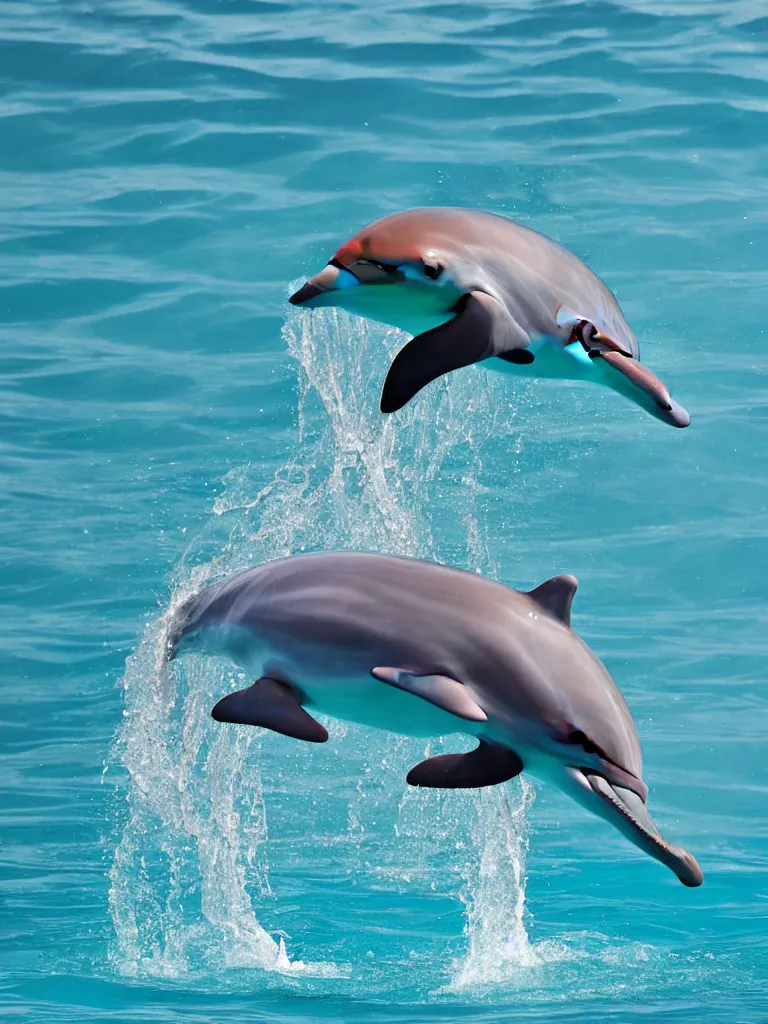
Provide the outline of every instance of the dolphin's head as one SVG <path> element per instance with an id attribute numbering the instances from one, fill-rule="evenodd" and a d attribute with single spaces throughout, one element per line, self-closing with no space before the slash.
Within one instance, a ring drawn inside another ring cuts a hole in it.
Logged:
<path id="1" fill-rule="evenodd" d="M 467 277 L 468 262 L 444 227 L 438 211 L 412 210 L 386 217 L 368 226 L 344 244 L 321 271 L 305 283 L 290 299 L 291 304 L 304 307 L 339 306 L 359 315 L 409 330 L 421 330 L 430 323 L 442 323 L 453 315 L 458 299 L 468 290 Z"/>
<path id="2" fill-rule="evenodd" d="M 560 575 L 547 580 L 526 595 L 531 600 L 525 619 L 533 632 L 535 657 L 515 651 L 517 686 L 496 691 L 500 707 L 506 704 L 507 722 L 519 720 L 508 740 L 511 747 L 531 742 L 531 749 L 520 751 L 524 765 L 557 785 L 589 810 L 615 825 L 630 841 L 670 868 L 685 885 L 695 887 L 703 882 L 703 873 L 690 852 L 665 842 L 645 807 L 649 790 L 642 777 L 642 754 L 638 735 L 629 707 L 604 664 L 571 629 L 571 605 L 579 583 L 572 575 Z"/>
<path id="3" fill-rule="evenodd" d="M 670 868 L 684 885 L 694 888 L 703 882 L 703 873 L 693 855 L 681 847 L 671 845 L 662 838 L 646 807 L 648 788 L 642 778 L 642 754 L 634 721 L 619 691 L 612 685 L 607 693 L 604 689 L 600 700 L 571 702 L 557 726 L 548 729 L 545 745 L 549 760 L 547 775 L 562 789 L 586 808 L 611 823 L 638 847 Z"/>
<path id="4" fill-rule="evenodd" d="M 639 363 L 638 344 L 612 294 L 582 263 L 547 239 L 508 220 L 470 210 L 440 207 L 406 210 L 383 217 L 362 229 L 339 249 L 324 268 L 289 297 L 292 305 L 310 308 L 336 305 L 360 316 L 403 329 L 416 337 L 398 367 L 393 363 L 394 376 L 383 396 L 382 412 L 395 412 L 435 377 L 494 355 L 502 358 L 489 360 L 490 368 L 534 376 L 591 380 L 622 394 L 660 420 L 675 427 L 688 427 L 691 417 L 656 376 Z M 461 317 L 463 299 L 482 292 L 500 304 L 483 303 L 482 316 Z M 454 326 L 449 336 L 431 336 L 422 344 L 419 336 L 449 323 Z M 581 293 L 586 307 L 579 312 L 569 307 Z M 565 308 L 563 289 L 570 297 Z"/>

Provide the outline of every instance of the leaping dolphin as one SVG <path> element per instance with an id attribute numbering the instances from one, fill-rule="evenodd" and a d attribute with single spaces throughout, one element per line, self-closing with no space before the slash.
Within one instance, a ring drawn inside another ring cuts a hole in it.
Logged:
<path id="1" fill-rule="evenodd" d="M 181 610 L 169 643 L 169 658 L 189 650 L 227 656 L 258 681 L 224 697 L 211 710 L 214 720 L 264 727 L 301 740 L 325 742 L 329 734 L 311 712 L 412 736 L 436 736 L 459 732 L 478 738 L 479 746 L 467 753 L 431 757 L 412 768 L 406 778 L 411 785 L 441 788 L 471 788 L 499 784 L 526 770 L 556 784 L 585 807 L 610 822 L 642 850 L 669 867 L 686 886 L 700 886 L 704 875 L 692 854 L 665 841 L 647 811 L 639 740 L 628 706 L 605 667 L 570 627 L 570 607 L 578 582 L 571 576 L 556 576 L 527 594 L 469 572 L 414 559 L 347 552 L 330 552 L 291 557 L 246 570 L 195 595 Z"/>
<path id="2" fill-rule="evenodd" d="M 486 359 L 488 368 L 530 376 L 592 381 L 619 392 L 660 420 L 678 428 L 689 426 L 690 416 L 652 372 L 640 364 L 638 344 L 614 297 L 601 280 L 573 254 L 530 228 L 486 212 L 457 208 L 428 208 L 403 211 L 372 222 L 341 247 L 325 268 L 290 297 L 291 304 L 311 307 L 334 305 L 417 335 L 395 356 L 381 395 L 381 412 L 392 413 L 405 406 L 421 388 L 445 373 Z"/>

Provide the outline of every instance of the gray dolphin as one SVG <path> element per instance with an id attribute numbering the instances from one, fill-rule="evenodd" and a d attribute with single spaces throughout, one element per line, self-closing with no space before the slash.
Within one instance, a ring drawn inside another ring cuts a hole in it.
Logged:
<path id="1" fill-rule="evenodd" d="M 669 867 L 686 886 L 700 886 L 704 875 L 692 854 L 663 840 L 647 809 L 639 740 L 629 709 L 607 670 L 570 627 L 570 606 L 578 584 L 572 576 L 557 576 L 526 594 L 478 575 L 424 561 L 373 554 L 336 552 L 293 556 L 244 571 L 192 597 L 181 610 L 169 643 L 169 658 L 189 650 L 227 656 L 258 681 L 221 699 L 211 711 L 215 720 L 259 726 L 311 742 L 326 742 L 329 733 L 307 710 L 407 735 L 426 737 L 462 732 L 480 741 L 472 752 L 431 757 L 412 768 L 406 779 L 413 786 L 467 788 L 499 784 L 526 770 L 555 783 L 588 809 L 612 823 L 639 848 Z"/>
<path id="2" fill-rule="evenodd" d="M 386 379 L 381 398 L 381 412 L 396 412 L 427 384 L 445 373 L 486 359 L 488 368 L 518 375 L 592 381 L 622 394 L 660 420 L 678 428 L 689 426 L 690 416 L 652 372 L 640 364 L 638 344 L 610 290 L 577 257 L 543 235 L 503 217 L 458 207 L 404 210 L 371 223 L 341 247 L 326 267 L 289 298 L 292 304 L 312 307 L 337 305 L 359 315 L 401 328 L 416 336 L 396 355 Z"/>

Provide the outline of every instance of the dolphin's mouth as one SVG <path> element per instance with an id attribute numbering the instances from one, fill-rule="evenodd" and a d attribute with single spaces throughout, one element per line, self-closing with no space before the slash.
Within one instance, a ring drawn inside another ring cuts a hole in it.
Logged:
<path id="1" fill-rule="evenodd" d="M 582 767 L 580 772 L 593 792 L 611 808 L 610 818 L 619 815 L 623 831 L 635 844 L 671 869 L 683 884 L 689 887 L 697 887 L 703 883 L 703 873 L 698 863 L 691 853 L 683 848 L 671 845 L 664 840 L 649 813 L 643 800 L 636 792 L 608 781 L 605 777 Z"/>

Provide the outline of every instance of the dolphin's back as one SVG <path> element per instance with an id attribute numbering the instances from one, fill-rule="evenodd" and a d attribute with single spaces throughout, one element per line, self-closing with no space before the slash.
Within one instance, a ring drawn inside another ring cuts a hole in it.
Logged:
<path id="1" fill-rule="evenodd" d="M 371 554 L 340 552 L 296 556 L 249 569 L 201 592 L 184 608 L 177 632 L 178 639 L 204 627 L 228 625 L 242 627 L 269 643 L 343 650 L 348 658 L 358 652 L 365 657 L 368 669 L 375 663 L 390 664 L 395 656 L 401 664 L 419 665 L 426 658 L 442 666 L 442 671 L 457 670 L 459 663 L 487 638 L 473 633 L 472 617 L 484 623 L 484 631 L 505 628 L 510 603 L 529 601 L 525 595 L 475 574 L 418 560 Z"/>
<path id="2" fill-rule="evenodd" d="M 637 359 L 639 355 L 638 344 L 613 294 L 601 280 L 583 261 L 553 240 L 511 219 L 484 211 L 452 207 L 414 208 L 393 214 L 372 223 L 355 237 L 364 254 L 376 257 L 377 251 L 409 253 L 429 248 L 462 254 L 471 262 L 483 266 L 503 291 L 511 311 L 541 333 L 552 332 L 559 307 L 592 322 Z"/>

